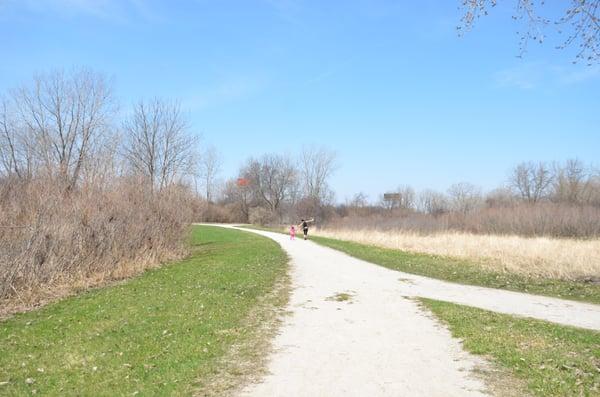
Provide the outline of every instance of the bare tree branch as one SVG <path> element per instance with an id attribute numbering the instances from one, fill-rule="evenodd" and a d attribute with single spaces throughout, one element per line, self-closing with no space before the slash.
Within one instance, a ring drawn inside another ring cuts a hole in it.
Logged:
<path id="1" fill-rule="evenodd" d="M 249 180 L 249 185 L 256 199 L 260 202 L 270 211 L 274 213 L 278 212 L 282 203 L 286 200 L 291 198 L 296 190 L 298 182 L 297 172 L 291 159 L 286 156 L 270 154 L 272 155 L 264 155 L 260 160 L 250 159 L 248 163 L 242 171 L 242 175 Z"/>
<path id="2" fill-rule="evenodd" d="M 519 33 L 520 39 L 520 56 L 526 52 L 529 41 L 543 42 L 545 38 L 544 32 L 549 25 L 557 28 L 559 33 L 568 32 L 565 40 L 556 46 L 559 50 L 574 45 L 578 47 L 574 62 L 581 61 L 591 64 L 600 61 L 600 0 L 571 0 L 565 2 L 566 6 L 563 16 L 557 19 L 553 20 L 541 16 L 541 11 L 545 3 L 545 0 L 514 0 L 516 4 L 513 19 L 523 22 L 526 26 L 525 32 Z M 461 32 L 470 30 L 479 18 L 488 14 L 489 10 L 498 4 L 498 0 L 462 0 L 462 6 L 464 13 L 458 30 Z"/>
<path id="3" fill-rule="evenodd" d="M 304 147 L 300 157 L 300 169 L 302 180 L 302 184 L 303 196 L 313 200 L 320 205 L 328 203 L 332 197 L 332 193 L 328 185 L 329 179 L 337 167 L 336 160 L 336 153 L 325 148 L 309 147 Z"/>
<path id="4" fill-rule="evenodd" d="M 509 179 L 509 184 L 522 199 L 530 203 L 536 203 L 547 196 L 549 192 L 549 188 L 553 181 L 553 176 L 549 168 L 546 164 L 541 162 L 536 164 L 531 162 L 526 162 L 518 165 L 514 168 Z"/>
<path id="5" fill-rule="evenodd" d="M 199 160 L 199 173 L 205 193 L 206 200 L 210 202 L 213 198 L 216 183 L 216 179 L 221 169 L 222 160 L 220 154 L 214 146 L 209 146 L 202 154 Z"/>

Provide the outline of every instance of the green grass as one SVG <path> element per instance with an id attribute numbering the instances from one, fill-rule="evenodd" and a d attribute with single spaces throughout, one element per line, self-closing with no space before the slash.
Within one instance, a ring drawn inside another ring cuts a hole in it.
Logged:
<path id="1" fill-rule="evenodd" d="M 539 320 L 520 318 L 455 304 L 426 299 L 421 299 L 422 303 L 447 325 L 454 336 L 462 339 L 465 349 L 475 354 L 487 356 L 502 367 L 508 369 L 516 378 L 521 379 L 532 394 L 539 396 L 600 396 L 600 332 L 559 325 Z"/>
<path id="2" fill-rule="evenodd" d="M 531 293 L 600 304 L 600 285 L 588 283 L 553 279 L 526 277 L 518 274 L 489 271 L 476 263 L 454 258 L 409 252 L 316 236 L 310 236 L 311 240 L 317 243 L 346 253 L 357 258 L 395 270 L 459 283 Z"/>
<path id="3" fill-rule="evenodd" d="M 246 325 L 248 316 L 285 276 L 288 258 L 275 242 L 251 233 L 207 226 L 198 226 L 193 229 L 191 241 L 193 252 L 188 259 L 146 272 L 141 276 L 123 284 L 90 291 L 31 312 L 17 315 L 0 323 L 0 395 L 30 395 L 35 392 L 42 395 L 173 395 L 191 394 L 222 370 L 223 360 L 231 346 L 256 335 Z"/>

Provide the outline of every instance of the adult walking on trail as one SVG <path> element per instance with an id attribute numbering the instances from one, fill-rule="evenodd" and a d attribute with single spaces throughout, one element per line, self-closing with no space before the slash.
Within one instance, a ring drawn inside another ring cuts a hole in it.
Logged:
<path id="1" fill-rule="evenodd" d="M 309 220 L 301 219 L 301 223 L 298 225 L 302 228 L 304 235 L 304 240 L 307 240 L 308 236 L 308 234 L 309 224 L 314 222 L 314 218 Z"/>

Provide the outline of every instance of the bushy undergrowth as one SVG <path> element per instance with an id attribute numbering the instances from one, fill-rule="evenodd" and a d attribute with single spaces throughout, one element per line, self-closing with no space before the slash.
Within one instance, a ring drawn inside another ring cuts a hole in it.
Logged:
<path id="1" fill-rule="evenodd" d="M 327 227 L 333 229 L 349 229 L 400 230 L 426 234 L 438 232 L 456 231 L 480 234 L 497 234 L 527 236 L 540 236 L 590 238 L 600 236 L 600 207 L 575 205 L 547 202 L 532 204 L 522 203 L 509 206 L 482 208 L 465 213 L 449 212 L 437 215 L 427 214 L 410 210 L 392 210 L 365 208 L 360 208 L 337 217 L 332 217 L 327 223 Z"/>
<path id="2" fill-rule="evenodd" d="M 84 184 L 76 189 L 66 190 L 58 181 L 47 179 L 4 181 L 0 185 L 0 299 L 27 305 L 43 299 L 44 291 L 53 295 L 72 289 L 80 282 L 91 284 L 127 277 L 161 261 L 181 255 L 184 251 L 184 235 L 191 217 L 192 197 L 185 188 L 175 185 L 160 192 L 151 192 L 135 179 L 119 178 L 107 185 Z"/>

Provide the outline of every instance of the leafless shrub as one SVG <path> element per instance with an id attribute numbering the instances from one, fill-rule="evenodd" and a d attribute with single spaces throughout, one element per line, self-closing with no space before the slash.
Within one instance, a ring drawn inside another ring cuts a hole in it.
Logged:
<path id="1" fill-rule="evenodd" d="M 436 217 L 422 213 L 403 210 L 392 210 L 380 211 L 375 207 L 366 207 L 357 212 L 351 209 L 346 216 L 331 217 L 323 226 L 329 229 L 335 229 L 358 228 L 374 230 L 392 230 L 396 229 L 409 230 L 421 233 L 431 233 L 440 230 L 447 230 L 447 219 L 439 216 Z"/>
<path id="2" fill-rule="evenodd" d="M 450 203 L 446 196 L 441 193 L 431 190 L 425 190 L 419 194 L 419 203 L 418 207 L 420 211 L 432 215 L 440 215 L 449 211 L 450 207 Z"/>
<path id="3" fill-rule="evenodd" d="M 462 182 L 451 185 L 448 192 L 451 202 L 451 206 L 454 211 L 464 214 L 466 214 L 476 209 L 481 206 L 483 202 L 481 190 L 476 186 L 466 182 Z"/>
<path id="4" fill-rule="evenodd" d="M 204 219 L 205 221 L 221 223 L 245 223 L 249 220 L 239 220 L 243 218 L 238 211 L 238 208 L 234 205 L 219 205 L 209 204 L 208 211 L 205 215 Z"/>
<path id="5" fill-rule="evenodd" d="M 61 185 L 45 178 L 27 181 L 1 183 L 0 188 L 0 218 L 4 221 L 0 231 L 0 299 L 19 298 L 24 291 L 47 290 L 94 277 L 106 280 L 122 278 L 149 266 L 184 252 L 182 238 L 191 216 L 190 203 L 192 197 L 183 187 L 173 186 L 155 195 L 151 195 L 138 180 L 120 178 L 108 188 L 89 185 L 65 195 Z"/>
<path id="6" fill-rule="evenodd" d="M 489 208 L 496 207 L 509 207 L 513 206 L 517 204 L 518 200 L 515 196 L 511 190 L 505 187 L 501 187 L 493 190 L 486 194 L 484 199 L 485 205 Z"/>
<path id="7" fill-rule="evenodd" d="M 277 216 L 272 212 L 265 208 L 261 207 L 254 207 L 250 209 L 249 215 L 249 219 L 250 223 L 254 224 L 263 225 L 270 225 L 276 222 Z"/>

